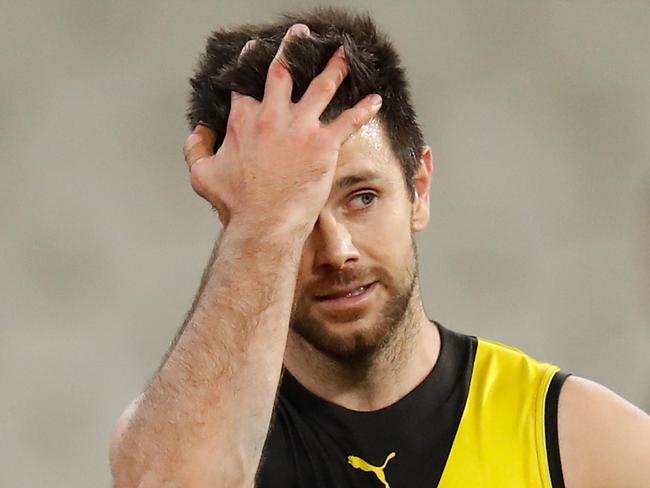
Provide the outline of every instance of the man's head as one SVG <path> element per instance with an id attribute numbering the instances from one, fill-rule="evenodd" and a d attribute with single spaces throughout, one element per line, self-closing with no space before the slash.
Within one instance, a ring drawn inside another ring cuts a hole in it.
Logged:
<path id="1" fill-rule="evenodd" d="M 406 78 L 397 53 L 386 35 L 378 31 L 372 18 L 367 15 L 350 14 L 347 10 L 332 8 L 318 8 L 313 11 L 283 15 L 278 22 L 255 25 L 247 24 L 237 28 L 216 30 L 208 39 L 205 52 L 201 57 L 198 67 L 190 81 L 192 88 L 187 116 L 192 130 L 200 120 L 217 133 L 216 149 L 223 143 L 230 106 L 231 89 L 262 101 L 267 70 L 288 28 L 295 23 L 304 23 L 310 28 L 310 36 L 289 44 L 285 51 L 286 64 L 294 82 L 292 101 L 298 102 L 315 76 L 322 71 L 331 55 L 343 44 L 350 73 L 339 88 L 336 95 L 321 117 L 321 122 L 327 123 L 369 94 L 376 93 L 382 96 L 382 107 L 378 116 L 386 130 L 391 149 L 402 166 L 405 181 L 408 187 L 419 164 L 420 151 L 425 144 L 410 101 L 410 94 Z M 256 41 L 254 47 L 238 58 L 245 43 L 252 39 Z"/>
<path id="2" fill-rule="evenodd" d="M 321 72 L 333 52 L 343 43 L 350 72 L 321 118 L 321 122 L 327 124 L 367 95 L 378 92 L 383 98 L 381 112 L 341 146 L 332 191 L 304 248 L 292 311 L 291 330 L 317 350 L 337 360 L 357 360 L 369 357 L 389 343 L 412 310 L 417 279 L 416 255 L 413 234 L 426 226 L 429 214 L 428 191 L 432 169 L 430 149 L 425 145 L 412 108 L 404 72 L 395 51 L 385 35 L 378 33 L 371 17 L 354 15 L 342 10 L 327 8 L 301 14 L 286 15 L 277 23 L 217 31 L 209 38 L 206 51 L 191 82 L 193 88 L 188 118 L 192 127 L 200 120 L 217 132 L 216 150 L 222 142 L 225 134 L 232 90 L 262 100 L 267 69 L 287 29 L 295 23 L 307 24 L 311 36 L 289 43 L 284 52 L 285 61 L 294 82 L 292 101 L 297 104 L 314 76 Z M 238 58 L 242 48 L 249 39 L 256 39 L 255 46 Z"/>

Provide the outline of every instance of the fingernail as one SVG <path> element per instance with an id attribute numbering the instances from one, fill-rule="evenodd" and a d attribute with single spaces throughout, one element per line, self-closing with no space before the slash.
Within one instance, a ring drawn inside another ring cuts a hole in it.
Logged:
<path id="1" fill-rule="evenodd" d="M 243 47 L 241 51 L 240 56 L 252 49 L 255 44 L 255 40 L 254 39 L 250 39 L 252 40 L 247 41 Z"/>
<path id="2" fill-rule="evenodd" d="M 335 54 L 340 57 L 344 59 L 345 59 L 345 52 L 344 47 L 342 44 L 337 50 Z"/>
<path id="3" fill-rule="evenodd" d="M 304 36 L 308 36 L 310 33 L 309 27 L 303 24 L 295 24 L 289 29 L 288 33 L 292 36 L 296 36 L 300 35 Z"/>
<path id="4" fill-rule="evenodd" d="M 382 98 L 381 96 L 377 94 L 374 94 L 369 97 L 369 98 L 372 107 L 375 108 L 381 105 L 382 103 Z"/>

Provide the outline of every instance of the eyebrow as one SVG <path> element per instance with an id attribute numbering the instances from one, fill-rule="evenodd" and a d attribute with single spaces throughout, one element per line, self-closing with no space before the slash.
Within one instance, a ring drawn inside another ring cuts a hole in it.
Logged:
<path id="1" fill-rule="evenodd" d="M 334 187 L 336 191 L 341 191 L 358 184 L 358 183 L 367 182 L 380 179 L 381 178 L 381 174 L 375 171 L 368 170 L 363 172 L 343 177 L 339 179 L 334 183 Z"/>

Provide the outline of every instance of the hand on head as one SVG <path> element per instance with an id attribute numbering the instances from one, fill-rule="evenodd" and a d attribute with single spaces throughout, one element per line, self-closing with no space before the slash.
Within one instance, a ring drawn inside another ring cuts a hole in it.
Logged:
<path id="1" fill-rule="evenodd" d="M 377 95 L 370 95 L 342 113 L 330 124 L 322 125 L 319 118 L 334 96 L 338 88 L 349 73 L 342 46 L 332 55 L 323 71 L 313 79 L 300 101 L 294 104 L 291 100 L 293 81 L 282 60 L 284 48 L 288 42 L 299 42 L 299 36 L 309 36 L 309 28 L 303 24 L 295 24 L 286 34 L 268 70 L 262 102 L 233 90 L 227 128 L 223 143 L 215 154 L 213 150 L 217 135 L 209 128 L 199 123 L 186 140 L 183 150 L 191 175 L 191 183 L 194 190 L 215 208 L 224 227 L 233 222 L 253 226 L 282 224 L 292 229 L 311 229 L 329 195 L 340 147 L 348 137 L 361 127 L 380 110 L 381 98 Z M 250 40 L 244 46 L 241 54 L 254 47 L 255 40 Z"/>

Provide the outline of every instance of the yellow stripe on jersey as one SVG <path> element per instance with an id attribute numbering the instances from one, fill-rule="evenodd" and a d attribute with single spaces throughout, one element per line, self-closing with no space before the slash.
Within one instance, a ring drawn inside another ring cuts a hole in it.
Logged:
<path id="1" fill-rule="evenodd" d="M 457 433 L 438 488 L 474 487 L 489 488 L 525 487 L 530 488 L 552 488 L 547 458 L 544 422 L 544 410 L 547 390 L 554 373 L 559 370 L 558 366 L 537 361 L 518 349 L 479 337 L 468 397 Z"/>

